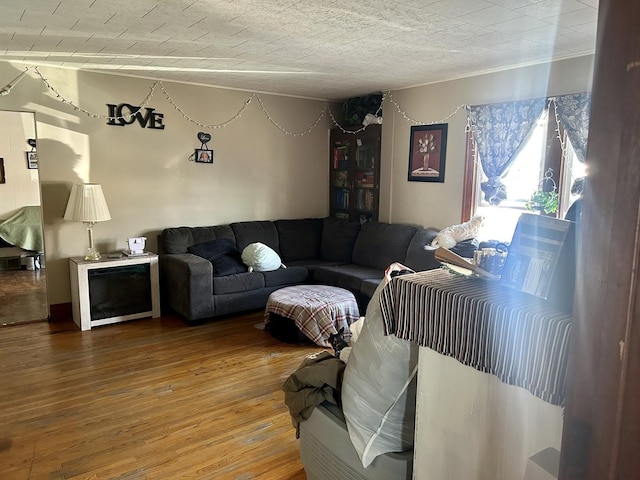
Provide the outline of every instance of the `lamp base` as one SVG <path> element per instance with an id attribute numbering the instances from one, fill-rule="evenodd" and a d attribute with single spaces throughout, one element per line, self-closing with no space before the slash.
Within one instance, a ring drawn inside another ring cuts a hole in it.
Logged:
<path id="1" fill-rule="evenodd" d="M 89 246 L 86 254 L 83 260 L 90 261 L 96 261 L 101 259 L 100 253 L 96 250 L 94 246 L 93 231 L 93 227 L 96 222 L 87 222 L 87 229 L 89 240 Z"/>
<path id="2" fill-rule="evenodd" d="M 90 247 L 87 251 L 86 256 L 85 254 L 84 260 L 91 261 L 96 261 L 101 259 L 102 257 L 100 253 L 94 248 Z"/>

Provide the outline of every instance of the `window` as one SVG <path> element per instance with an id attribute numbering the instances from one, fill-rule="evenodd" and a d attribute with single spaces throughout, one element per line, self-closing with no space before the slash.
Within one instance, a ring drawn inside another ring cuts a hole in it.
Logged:
<path id="1" fill-rule="evenodd" d="M 560 205 L 560 218 L 563 218 L 570 206 L 580 195 L 580 193 L 573 193 L 573 186 L 577 179 L 585 177 L 587 173 L 586 163 L 580 162 L 569 139 L 567 137 L 566 142 L 565 159 L 564 163 L 566 167 L 564 168 L 562 184 L 566 186 L 560 193 L 560 197 L 559 201 Z"/>
<path id="2" fill-rule="evenodd" d="M 463 201 L 463 219 L 467 220 L 477 214 L 485 217 L 484 224 L 478 237 L 480 241 L 487 240 L 510 241 L 518 219 L 522 213 L 529 212 L 524 205 L 535 191 L 542 187 L 546 190 L 556 188 L 559 195 L 559 208 L 555 216 L 561 219 L 577 196 L 571 194 L 571 186 L 576 179 L 585 175 L 585 164 L 579 161 L 570 142 L 562 129 L 557 126 L 555 119 L 554 104 L 551 102 L 538 119 L 533 129 L 501 179 L 506 188 L 507 198 L 497 205 L 491 205 L 484 199 L 481 184 L 488 179 L 482 169 L 471 133 L 468 134 L 467 163 L 465 179 L 465 195 Z M 545 172 L 550 170 L 551 178 L 545 181 Z M 559 138 L 558 127 L 564 143 L 564 152 Z"/>

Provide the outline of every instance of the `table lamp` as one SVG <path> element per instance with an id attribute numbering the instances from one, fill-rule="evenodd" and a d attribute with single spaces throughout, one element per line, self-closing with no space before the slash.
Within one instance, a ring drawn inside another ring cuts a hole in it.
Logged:
<path id="1" fill-rule="evenodd" d="M 98 222 L 112 219 L 111 218 L 106 201 L 101 188 L 100 184 L 85 183 L 73 185 L 64 216 L 64 219 L 82 222 L 86 224 L 89 237 L 89 247 L 84 260 L 100 260 L 101 256 L 99 252 L 94 248 L 93 233 L 93 226 Z"/>

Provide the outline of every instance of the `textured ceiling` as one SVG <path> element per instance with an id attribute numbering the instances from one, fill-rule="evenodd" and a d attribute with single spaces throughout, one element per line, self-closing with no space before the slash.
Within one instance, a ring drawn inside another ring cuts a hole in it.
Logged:
<path id="1" fill-rule="evenodd" d="M 0 0 L 0 59 L 32 65 L 53 65 L 93 71 L 107 71 L 121 74 L 331 100 L 336 100 L 467 76 L 508 67 L 594 53 L 598 0 L 159 0 Z"/>

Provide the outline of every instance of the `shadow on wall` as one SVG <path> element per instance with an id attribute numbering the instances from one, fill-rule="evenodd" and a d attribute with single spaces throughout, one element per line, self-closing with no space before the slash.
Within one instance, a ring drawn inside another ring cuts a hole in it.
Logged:
<path id="1" fill-rule="evenodd" d="M 161 230 L 149 230 L 151 231 L 144 232 L 142 236 L 146 237 L 145 250 L 151 252 L 158 253 L 158 244 L 157 239 L 158 235 L 163 231 Z"/>
<path id="2" fill-rule="evenodd" d="M 61 303 L 71 293 L 66 293 L 69 285 L 69 269 L 65 246 L 62 239 L 61 230 L 66 222 L 63 217 L 71 190 L 73 184 L 82 181 L 75 172 L 74 168 L 81 157 L 67 145 L 58 141 L 47 139 L 38 139 L 38 147 L 43 222 L 45 247 L 47 266 L 47 288 L 50 304 Z M 85 235 L 80 230 L 78 235 Z"/>
<path id="3" fill-rule="evenodd" d="M 43 220 L 50 245 L 46 245 L 52 252 L 60 250 L 59 239 L 55 227 L 64 221 L 64 214 L 72 186 L 76 183 L 84 182 L 75 172 L 76 166 L 81 159 L 81 155 L 64 143 L 49 139 L 38 139 L 38 147 L 40 176 L 42 195 Z"/>

